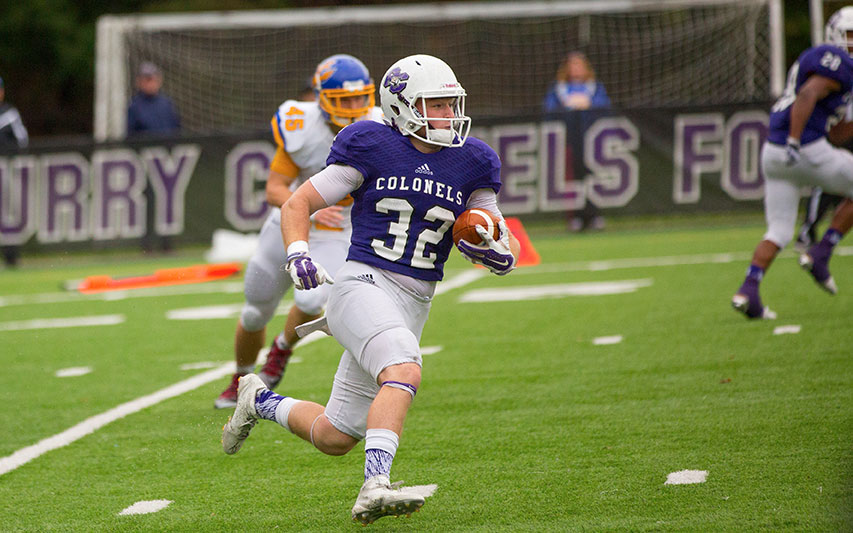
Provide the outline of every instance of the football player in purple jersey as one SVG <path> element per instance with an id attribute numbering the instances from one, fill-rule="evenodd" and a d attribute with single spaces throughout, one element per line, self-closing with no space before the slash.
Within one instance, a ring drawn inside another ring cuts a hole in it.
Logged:
<path id="1" fill-rule="evenodd" d="M 352 511 L 352 518 L 366 524 L 383 516 L 409 514 L 425 503 L 422 493 L 389 482 L 390 470 L 407 413 L 421 381 L 420 339 L 437 283 L 443 277 L 443 266 L 453 245 L 450 231 L 457 216 L 467 208 L 487 209 L 499 217 L 500 236 L 497 240 L 481 227 L 482 244 L 460 241 L 458 248 L 466 258 L 501 276 L 513 270 L 521 247 L 509 231 L 496 205 L 500 184 L 500 162 L 494 151 L 482 141 L 468 137 L 471 119 L 464 114 L 465 92 L 450 67 L 441 60 L 427 55 L 414 55 L 397 61 L 382 78 L 380 97 L 385 123 L 357 122 L 338 133 L 325 168 L 301 186 L 282 208 L 282 232 L 287 250 L 287 267 L 297 288 L 309 289 L 333 282 L 325 319 L 326 327 L 345 348 L 326 406 L 276 395 L 251 373 L 240 380 L 237 406 L 222 435 L 226 453 L 236 453 L 258 418 L 273 420 L 329 455 L 345 454 L 364 438 L 366 455 L 363 484 Z M 349 193 L 352 197 L 352 236 L 346 264 L 332 278 L 310 257 L 307 243 L 310 213 L 335 203 Z"/>
<path id="2" fill-rule="evenodd" d="M 793 237 L 801 188 L 805 186 L 820 186 L 823 190 L 848 197 L 839 206 L 822 240 L 812 246 L 800 257 L 800 264 L 824 290 L 832 294 L 837 293 L 837 286 L 827 267 L 834 247 L 853 224 L 853 175 L 853 152 L 830 145 L 826 133 L 843 121 L 853 93 L 853 6 L 841 10 L 830 18 L 826 31 L 828 43 L 807 49 L 790 68 L 786 88 L 771 110 L 768 138 L 762 149 L 761 166 L 765 180 L 765 207 L 767 231 L 755 250 L 743 284 L 732 298 L 733 308 L 751 318 L 773 319 L 777 315 L 762 303 L 759 292 L 759 283 L 774 259 Z"/>

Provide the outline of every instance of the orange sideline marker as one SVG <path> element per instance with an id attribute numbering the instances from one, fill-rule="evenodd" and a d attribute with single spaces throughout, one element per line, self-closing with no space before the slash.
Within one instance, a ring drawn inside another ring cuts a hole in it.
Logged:
<path id="1" fill-rule="evenodd" d="M 520 220 L 515 217 L 507 217 L 505 220 L 508 228 L 517 239 L 521 245 L 520 256 L 517 262 L 517 266 L 532 266 L 540 264 L 541 260 L 540 256 L 535 249 Z"/>
<path id="2" fill-rule="evenodd" d="M 74 288 L 80 292 L 86 294 L 118 290 L 124 290 L 213 281 L 229 277 L 239 272 L 242 268 L 241 263 L 222 263 L 218 264 L 207 264 L 156 270 L 152 275 L 127 277 L 116 279 L 106 275 L 97 275 L 87 277 L 78 283 Z"/>

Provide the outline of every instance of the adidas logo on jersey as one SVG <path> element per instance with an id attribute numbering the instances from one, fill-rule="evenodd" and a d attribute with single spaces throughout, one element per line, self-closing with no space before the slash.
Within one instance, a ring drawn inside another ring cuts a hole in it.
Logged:
<path id="1" fill-rule="evenodd" d="M 368 273 L 369 274 L 361 274 L 356 276 L 356 278 L 360 280 L 371 284 L 375 284 L 372 274 Z"/>
<path id="2" fill-rule="evenodd" d="M 426 163 L 424 163 L 424 164 L 418 167 L 415 171 L 415 173 L 425 174 L 428 175 L 432 175 L 434 174 Z"/>

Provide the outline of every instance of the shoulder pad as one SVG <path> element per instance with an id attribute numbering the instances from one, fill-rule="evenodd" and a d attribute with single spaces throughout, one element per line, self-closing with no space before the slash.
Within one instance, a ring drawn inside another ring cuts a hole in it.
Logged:
<path id="1" fill-rule="evenodd" d="M 293 100 L 286 100 L 278 109 L 272 120 L 273 134 L 277 143 L 290 153 L 294 152 L 304 146 L 307 137 L 309 137 L 315 132 L 317 127 L 326 127 L 321 115 L 318 104 L 314 102 L 305 102 Z"/>
<path id="2" fill-rule="evenodd" d="M 384 115 L 380 107 L 374 107 L 371 111 L 369 115 L 369 119 L 379 123 L 384 122 Z"/>

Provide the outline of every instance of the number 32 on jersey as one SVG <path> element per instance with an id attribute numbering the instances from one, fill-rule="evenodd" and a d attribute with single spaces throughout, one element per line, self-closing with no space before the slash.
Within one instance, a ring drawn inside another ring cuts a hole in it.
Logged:
<path id="1" fill-rule="evenodd" d="M 394 239 L 391 247 L 387 246 L 383 240 L 376 238 L 372 240 L 371 245 L 377 255 L 390 261 L 398 262 L 404 255 L 411 230 L 418 231 L 413 226 L 412 215 L 414 211 L 413 206 L 404 198 L 382 198 L 376 205 L 376 211 L 385 214 L 392 212 L 398 213 L 397 221 L 389 223 L 388 232 Z M 417 238 L 410 264 L 413 268 L 432 269 L 437 258 L 435 253 L 424 254 L 427 244 L 437 245 L 442 239 L 455 221 L 455 214 L 447 208 L 436 205 L 429 209 L 424 216 L 424 221 L 429 222 L 442 221 L 441 225 L 436 229 L 425 228 L 417 234 Z"/>

